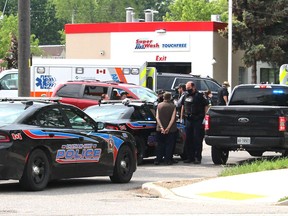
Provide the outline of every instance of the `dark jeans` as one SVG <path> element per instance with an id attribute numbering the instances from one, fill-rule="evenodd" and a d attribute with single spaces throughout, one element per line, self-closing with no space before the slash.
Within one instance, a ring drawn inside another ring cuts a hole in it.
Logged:
<path id="1" fill-rule="evenodd" d="M 197 158 L 200 162 L 202 158 L 202 153 L 203 143 L 202 145 L 203 139 L 203 134 L 204 130 L 203 125 L 203 121 L 202 117 L 197 119 L 186 119 L 185 124 L 186 128 L 185 129 L 186 133 L 186 137 L 184 149 L 184 152 L 188 160 L 194 161 Z"/>
<path id="2" fill-rule="evenodd" d="M 171 161 L 173 157 L 173 153 L 176 139 L 177 132 L 171 132 L 167 134 L 162 134 L 161 132 L 157 132 L 157 140 L 158 144 L 156 150 L 156 161 L 161 162 L 164 156 L 164 161 L 166 162 Z"/>

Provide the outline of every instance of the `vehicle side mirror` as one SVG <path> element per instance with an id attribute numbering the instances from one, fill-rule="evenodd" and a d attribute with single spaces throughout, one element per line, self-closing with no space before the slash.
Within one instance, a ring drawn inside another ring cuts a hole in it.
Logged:
<path id="1" fill-rule="evenodd" d="M 102 122 L 97 122 L 97 130 L 103 130 L 105 128 L 105 124 Z"/>

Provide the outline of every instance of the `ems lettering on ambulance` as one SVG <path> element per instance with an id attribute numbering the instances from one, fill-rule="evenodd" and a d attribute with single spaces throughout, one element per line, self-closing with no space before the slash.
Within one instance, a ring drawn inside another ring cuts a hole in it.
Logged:
<path id="1" fill-rule="evenodd" d="M 99 162 L 102 150 L 99 148 L 97 148 L 97 144 L 66 144 L 61 146 L 61 147 L 62 148 L 57 150 L 56 158 L 56 162 L 63 164 L 64 163 L 76 163 Z"/>

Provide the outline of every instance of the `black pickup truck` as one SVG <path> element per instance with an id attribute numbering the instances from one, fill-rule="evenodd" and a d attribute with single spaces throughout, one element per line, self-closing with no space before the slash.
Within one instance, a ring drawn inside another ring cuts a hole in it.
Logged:
<path id="1" fill-rule="evenodd" d="M 214 164 L 226 164 L 229 156 L 229 151 L 246 150 L 252 156 L 260 156 L 267 151 L 280 152 L 284 156 L 288 155 L 288 127 L 287 123 L 288 119 L 288 86 L 284 85 L 270 84 L 244 84 L 235 87 L 232 92 L 228 106 L 211 106 L 205 117 L 205 142 L 212 147 L 211 152 L 212 160 Z"/>

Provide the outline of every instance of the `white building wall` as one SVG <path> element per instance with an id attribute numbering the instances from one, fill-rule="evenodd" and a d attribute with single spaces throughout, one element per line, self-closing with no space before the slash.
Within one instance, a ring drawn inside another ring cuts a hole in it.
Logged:
<path id="1" fill-rule="evenodd" d="M 111 59 L 124 59 L 128 58 L 132 61 L 142 59 L 148 62 L 192 62 L 192 74 L 213 76 L 211 62 L 213 56 L 211 47 L 213 46 L 213 32 L 168 32 L 164 33 L 148 32 L 132 32 L 130 33 L 111 33 L 111 47 L 114 47 L 111 51 Z M 137 40 L 140 41 L 151 41 L 151 44 L 157 46 L 156 48 L 139 49 L 135 49 Z M 162 48 L 162 44 L 184 44 L 187 46 L 180 48 L 175 47 L 173 48 Z"/>

